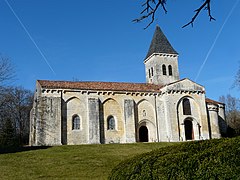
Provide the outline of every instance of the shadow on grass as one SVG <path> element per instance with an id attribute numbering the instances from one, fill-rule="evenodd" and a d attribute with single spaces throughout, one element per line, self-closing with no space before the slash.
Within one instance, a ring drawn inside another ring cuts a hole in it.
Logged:
<path id="1" fill-rule="evenodd" d="M 4 154 L 13 153 L 20 152 L 29 151 L 38 150 L 51 148 L 51 146 L 25 146 L 21 147 L 5 147 L 7 148 L 0 147 L 0 154 Z"/>

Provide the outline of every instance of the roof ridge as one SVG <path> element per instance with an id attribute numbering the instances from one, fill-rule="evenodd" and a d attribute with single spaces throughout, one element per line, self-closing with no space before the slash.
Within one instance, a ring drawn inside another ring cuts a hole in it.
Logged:
<path id="1" fill-rule="evenodd" d="M 76 82 L 72 81 L 59 81 L 41 80 L 37 80 L 39 84 L 42 88 L 51 88 L 74 89 L 93 90 L 112 91 L 126 91 L 145 92 L 160 92 L 160 90 L 162 87 L 161 85 L 157 85 L 148 83 L 134 83 L 114 82 L 107 82 L 87 81 L 89 82 L 80 81 Z"/>
<path id="2" fill-rule="evenodd" d="M 205 100 L 207 103 L 217 104 L 221 104 L 225 105 L 225 103 L 214 100 L 211 99 L 206 97 Z"/>
<path id="3" fill-rule="evenodd" d="M 77 81 L 61 80 L 36 80 L 39 82 L 45 82 L 43 81 L 48 82 L 57 82 L 55 83 L 59 82 L 62 83 L 60 82 L 65 83 L 108 83 L 123 84 L 137 84 L 148 85 L 155 86 L 159 86 L 159 85 L 148 83 L 132 82 L 117 82 L 111 81 L 113 82 L 105 81 Z"/>

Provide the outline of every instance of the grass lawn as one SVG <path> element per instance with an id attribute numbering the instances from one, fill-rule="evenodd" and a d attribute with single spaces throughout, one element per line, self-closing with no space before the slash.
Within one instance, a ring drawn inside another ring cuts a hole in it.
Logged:
<path id="1" fill-rule="evenodd" d="M 39 179 L 37 178 L 46 179 L 106 179 L 111 171 L 111 169 L 115 166 L 121 161 L 125 159 L 141 153 L 148 152 L 154 149 L 159 148 L 166 146 L 172 145 L 174 143 L 137 143 L 133 144 L 117 144 L 95 145 L 62 146 L 50 147 L 46 149 L 42 149 L 18 152 L 14 153 L 8 153 L 0 154 L 0 173 L 1 171 L 0 179 Z"/>

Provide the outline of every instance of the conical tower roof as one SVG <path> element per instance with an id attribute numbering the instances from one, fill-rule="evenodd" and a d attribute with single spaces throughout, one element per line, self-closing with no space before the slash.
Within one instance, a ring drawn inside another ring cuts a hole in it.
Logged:
<path id="1" fill-rule="evenodd" d="M 159 53 L 174 54 L 178 54 L 171 45 L 162 31 L 159 26 L 156 26 L 156 29 L 152 39 L 151 44 L 149 50 L 145 59 L 146 59 L 151 55 L 154 53 Z"/>

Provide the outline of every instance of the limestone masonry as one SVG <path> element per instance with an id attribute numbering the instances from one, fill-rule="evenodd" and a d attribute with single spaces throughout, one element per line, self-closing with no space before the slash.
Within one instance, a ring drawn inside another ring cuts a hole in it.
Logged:
<path id="1" fill-rule="evenodd" d="M 30 145 L 38 146 L 45 145 L 53 146 L 58 145 L 113 143 L 156 142 L 166 142 L 209 139 L 221 137 L 221 133 L 226 131 L 224 104 L 211 100 L 206 98 L 204 87 L 188 79 L 179 79 L 178 60 L 178 54 L 173 48 L 159 27 L 157 26 L 148 52 L 144 61 L 146 74 L 146 83 L 128 83 L 106 82 L 84 82 L 54 81 L 38 80 L 36 83 L 36 90 L 34 98 L 34 104 L 31 112 L 30 125 Z"/>

